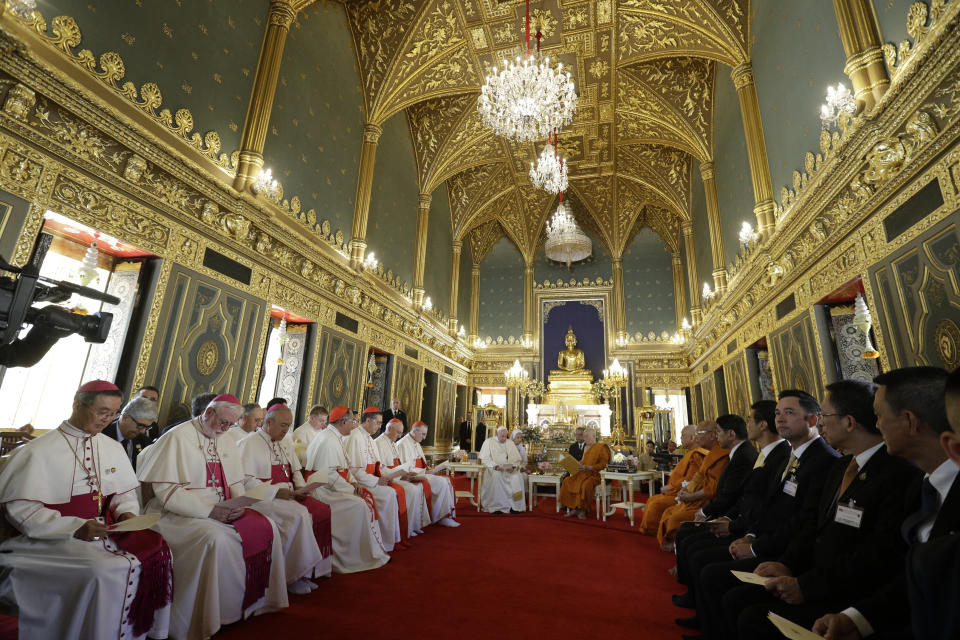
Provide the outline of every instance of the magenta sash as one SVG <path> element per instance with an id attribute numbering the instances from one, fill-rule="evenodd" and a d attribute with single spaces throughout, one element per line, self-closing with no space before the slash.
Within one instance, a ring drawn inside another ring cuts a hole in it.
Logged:
<path id="1" fill-rule="evenodd" d="M 127 612 L 127 623 L 131 625 L 132 631 L 135 636 L 145 635 L 153 625 L 155 612 L 170 603 L 172 598 L 172 557 L 168 547 L 160 534 L 149 530 L 110 534 L 115 543 L 124 551 L 137 557 L 141 565 L 140 577 L 133 603 L 125 608 Z M 90 519 L 97 517 L 97 501 L 92 493 L 72 496 L 70 502 L 61 504 L 45 504 L 47 508 L 58 511 L 63 516 Z M 105 520 L 108 525 L 113 523 L 112 514 L 108 507 L 105 511 Z M 113 496 L 107 496 L 106 506 Z"/>
<path id="2" fill-rule="evenodd" d="M 325 503 L 312 497 L 306 496 L 301 496 L 296 499 L 310 512 L 312 518 L 314 535 L 323 557 L 326 558 L 332 556 L 332 544 L 331 511 L 329 506 Z"/>
<path id="3" fill-rule="evenodd" d="M 289 465 L 275 464 L 271 466 L 271 484 L 285 484 L 289 483 L 292 484 L 292 476 L 289 471 Z"/>

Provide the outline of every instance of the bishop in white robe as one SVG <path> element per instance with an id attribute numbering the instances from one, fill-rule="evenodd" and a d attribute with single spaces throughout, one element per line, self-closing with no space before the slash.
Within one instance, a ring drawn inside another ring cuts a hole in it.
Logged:
<path id="1" fill-rule="evenodd" d="M 339 573 L 351 573 L 378 568 L 390 560 L 382 541 L 373 496 L 352 477 L 342 441 L 356 425 L 356 421 L 346 419 L 350 411 L 345 407 L 339 406 L 333 408 L 330 413 L 331 422 L 311 443 L 307 450 L 305 469 L 317 475 L 311 475 L 308 482 L 321 477 L 324 485 L 314 491 L 314 496 L 328 505 L 331 510 L 333 553 L 333 570 Z"/>
<path id="2" fill-rule="evenodd" d="M 437 474 L 428 467 L 421 443 L 427 435 L 428 427 L 423 421 L 417 421 L 412 426 L 409 433 L 398 441 L 397 446 L 402 464 L 418 469 L 424 469 L 424 474 L 416 479 L 422 484 L 430 510 L 431 522 L 449 527 L 456 527 L 460 524 L 455 520 L 455 492 L 452 480 L 449 476 Z"/>
<path id="3" fill-rule="evenodd" d="M 413 532 L 418 534 L 423 532 L 423 527 L 431 524 L 430 507 L 426 500 L 423 483 L 411 481 L 416 475 L 405 472 L 402 476 L 403 480 L 393 480 L 404 488 L 407 504 L 408 521 Z M 382 468 L 394 470 L 401 467 L 402 463 L 396 441 L 402 436 L 403 428 L 402 422 L 397 419 L 391 419 L 387 423 L 383 433 L 373 440 L 377 450 L 377 454 Z"/>
<path id="4" fill-rule="evenodd" d="M 288 583 L 292 576 L 311 578 L 331 575 L 330 509 L 326 504 L 308 495 L 300 469 L 300 462 L 284 439 L 292 420 L 292 412 L 285 405 L 274 405 L 267 413 L 263 426 L 240 441 L 239 446 L 241 462 L 248 483 L 254 481 L 279 485 L 276 498 L 271 505 L 285 521 L 279 527 L 283 538 Z M 311 581 L 302 580 L 287 587 L 293 593 L 307 593 L 317 587 Z M 313 538 L 289 535 L 299 528 L 308 522 L 313 532 Z M 303 546 L 291 554 L 291 545 L 299 544 Z"/>
<path id="5" fill-rule="evenodd" d="M 0 571 L 6 576 L 0 585 L 0 602 L 17 608 L 20 638 L 120 638 L 165 637 L 168 633 L 173 568 L 170 551 L 160 535 L 150 530 L 111 534 L 108 523 L 123 521 L 141 513 L 136 491 L 138 483 L 126 452 L 118 442 L 101 434 L 122 404 L 122 393 L 113 383 L 92 381 L 82 385 L 76 394 L 70 419 L 13 452 L 0 473 L 0 497 L 10 536 L 0 544 Z"/>
<path id="6" fill-rule="evenodd" d="M 312 441 L 322 430 L 326 428 L 328 421 L 328 411 L 323 405 L 316 405 L 311 408 L 307 421 L 293 430 L 291 438 L 294 450 L 300 461 L 301 466 L 305 463 L 306 455 L 306 451 Z"/>
<path id="7" fill-rule="evenodd" d="M 481 462 L 486 468 L 483 473 L 480 492 L 480 499 L 483 510 L 488 512 L 517 513 L 525 511 L 524 488 L 523 476 L 520 471 L 522 459 L 516 445 L 509 439 L 506 427 L 499 427 L 495 436 L 486 440 L 482 445 L 479 456 Z"/>
<path id="8" fill-rule="evenodd" d="M 238 421 L 219 437 L 218 443 L 221 447 L 225 447 L 229 444 L 238 445 L 240 440 L 253 433 L 264 424 L 265 412 L 260 406 L 255 403 L 251 403 L 243 406 L 243 413 Z"/>
<path id="9" fill-rule="evenodd" d="M 157 442 L 143 452 L 138 460 L 138 475 L 142 483 L 150 485 L 152 496 L 145 510 L 164 514 L 155 527 L 165 538 L 174 553 L 174 589 L 170 636 L 179 640 L 205 639 L 217 632 L 222 625 L 234 622 L 260 611 L 276 610 L 288 606 L 282 539 L 275 523 L 261 512 L 266 503 L 258 502 L 247 508 L 236 503 L 220 504 L 228 500 L 242 497 L 245 492 L 245 478 L 239 460 L 239 451 L 232 445 L 218 448 L 218 439 L 241 415 L 241 405 L 233 395 L 223 394 L 215 397 L 200 416 L 167 430 Z"/>

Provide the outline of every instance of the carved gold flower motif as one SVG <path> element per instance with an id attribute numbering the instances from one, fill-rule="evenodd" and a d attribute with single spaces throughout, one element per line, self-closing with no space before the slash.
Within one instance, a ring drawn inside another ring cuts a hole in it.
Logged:
<path id="1" fill-rule="evenodd" d="M 201 344 L 197 351 L 196 362 L 198 373 L 203 376 L 208 376 L 214 371 L 219 359 L 219 350 L 216 344 L 212 341 L 208 340 Z"/>

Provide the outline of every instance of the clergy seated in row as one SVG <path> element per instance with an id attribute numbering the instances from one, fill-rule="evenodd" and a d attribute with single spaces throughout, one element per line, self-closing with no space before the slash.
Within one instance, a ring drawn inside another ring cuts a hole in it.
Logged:
<path id="1" fill-rule="evenodd" d="M 242 466 L 248 483 L 255 479 L 261 482 L 279 486 L 274 505 L 290 522 L 279 525 L 284 542 L 284 552 L 287 559 L 286 575 L 303 575 L 308 578 L 329 576 L 332 568 L 331 513 L 329 506 L 311 496 L 310 492 L 314 487 L 308 487 L 302 476 L 300 464 L 291 447 L 284 437 L 288 432 L 293 420 L 292 413 L 286 405 L 273 405 L 266 415 L 263 426 L 240 440 L 238 444 Z M 297 566 L 291 566 L 291 558 L 310 558 L 315 556 L 308 536 L 292 539 L 288 532 L 304 521 L 305 512 L 309 513 L 315 541 L 322 560 L 304 572 Z M 308 580 L 302 580 L 289 586 L 288 591 L 300 594 L 307 593 L 315 589 L 316 585 Z M 291 554 L 288 547 L 298 540 L 311 548 Z"/>
<path id="2" fill-rule="evenodd" d="M 486 440 L 481 449 L 479 456 L 481 462 L 486 468 L 483 473 L 480 492 L 480 499 L 483 510 L 494 513 L 519 513 L 525 510 L 524 489 L 524 481 L 520 469 L 522 459 L 516 446 L 508 437 L 508 429 L 502 426 L 497 429 L 495 436 Z"/>
<path id="3" fill-rule="evenodd" d="M 345 406 L 337 406 L 330 410 L 328 426 L 312 440 L 307 450 L 305 469 L 310 475 L 306 480 L 323 482 L 313 495 L 328 505 L 331 511 L 333 554 L 333 570 L 338 573 L 350 573 L 375 569 L 387 563 L 390 559 L 381 536 L 377 512 L 372 494 L 358 482 L 351 472 L 344 445 L 344 441 L 358 424 L 352 412 Z"/>
<path id="4" fill-rule="evenodd" d="M 684 456 L 670 474 L 667 484 L 662 488 L 660 494 L 650 497 L 645 505 L 643 518 L 640 525 L 640 532 L 647 535 L 655 535 L 658 529 L 660 520 L 665 510 L 669 507 L 677 504 L 676 497 L 697 472 L 703 460 L 710 451 L 696 446 Z M 691 425 L 686 425 L 681 432 L 681 438 L 686 446 L 693 446 L 697 427 Z"/>
<path id="5" fill-rule="evenodd" d="M 289 436 L 284 439 L 289 442 L 292 438 L 293 444 L 293 448 L 302 466 L 305 461 L 306 451 L 313 439 L 321 432 L 325 429 L 328 423 L 328 410 L 322 405 L 314 405 L 310 410 L 307 421 L 294 429 Z"/>
<path id="6" fill-rule="evenodd" d="M 263 425 L 265 417 L 265 411 L 256 403 L 249 403 L 243 405 L 241 416 L 236 423 L 226 432 L 220 438 L 220 443 L 232 442 L 235 446 L 242 439 L 253 433 Z"/>
<path id="7" fill-rule="evenodd" d="M 677 496 L 677 504 L 668 508 L 661 518 L 657 535 L 660 545 L 669 549 L 676 533 L 683 523 L 694 520 L 701 509 L 715 499 L 722 484 L 726 492 L 739 494 L 746 475 L 752 468 L 756 458 L 756 450 L 751 447 L 741 449 L 740 445 L 744 443 L 747 437 L 746 424 L 742 417 L 731 414 L 725 414 L 718 417 L 716 422 L 708 422 L 698 429 L 699 444 L 710 451 L 691 482 Z M 734 448 L 739 452 L 734 465 Z"/>
<path id="8" fill-rule="evenodd" d="M 171 553 L 160 534 L 147 530 L 119 534 L 110 532 L 107 525 L 140 515 L 137 477 L 121 444 L 101 434 L 122 404 L 122 395 L 118 387 L 102 380 L 84 383 L 75 394 L 70 419 L 14 451 L 0 473 L 0 502 L 7 522 L 14 527 L 0 546 L 0 571 L 6 577 L 0 587 L 0 604 L 9 611 L 17 611 L 20 638 L 116 638 L 167 637 L 172 583 Z"/>
<path id="9" fill-rule="evenodd" d="M 583 457 L 579 465 L 578 472 L 564 479 L 561 485 L 558 499 L 568 510 L 566 517 L 576 516 L 580 519 L 585 519 L 591 504 L 595 502 L 594 497 L 596 489 L 600 482 L 600 472 L 606 467 L 610 460 L 611 454 L 609 447 L 603 442 L 598 443 L 596 429 L 588 428 L 584 430 L 585 447 Z"/>
<path id="10" fill-rule="evenodd" d="M 405 517 L 408 523 L 408 537 L 423 533 L 423 527 L 431 524 L 430 509 L 426 499 L 426 492 L 430 484 L 424 484 L 424 477 L 414 473 L 402 465 L 399 451 L 396 444 L 403 434 L 403 423 L 395 418 L 388 421 L 381 435 L 373 439 L 373 442 L 382 473 L 391 473 L 402 470 L 399 475 L 395 475 L 390 485 L 402 489 L 402 494 L 398 492 L 398 498 L 403 495 L 406 507 Z M 365 424 L 364 428 L 368 433 L 373 424 Z M 365 420 L 369 417 L 365 414 Z"/>
<path id="11" fill-rule="evenodd" d="M 430 522 L 452 528 L 460 526 L 456 520 L 455 503 L 455 492 L 452 479 L 446 475 L 441 475 L 427 465 L 426 457 L 420 443 L 426 438 L 428 431 L 428 425 L 422 421 L 417 421 L 411 427 L 409 433 L 398 440 L 397 447 L 402 464 L 409 468 L 423 469 L 423 475 L 419 478 L 425 494 L 425 501 L 429 508 Z"/>
<path id="12" fill-rule="evenodd" d="M 406 488 L 396 482 L 406 475 L 402 469 L 387 469 L 380 460 L 377 448 L 373 441 L 372 435 L 380 429 L 382 414 L 377 407 L 369 407 L 364 410 L 359 428 L 353 429 L 344 442 L 345 451 L 351 472 L 360 483 L 374 494 L 382 524 L 386 517 L 395 518 L 397 523 L 395 542 L 401 548 L 406 548 L 408 538 L 422 530 L 422 524 L 419 519 L 414 522 L 411 513 L 415 506 L 408 501 Z M 418 497 L 410 486 L 410 502 L 419 497 L 421 505 L 423 500 L 422 488 Z M 422 518 L 422 507 L 418 515 Z M 381 529 L 382 534 L 386 540 L 386 534 Z"/>
<path id="13" fill-rule="evenodd" d="M 201 415 L 172 428 L 140 454 L 138 474 L 146 495 L 152 494 L 145 511 L 163 513 L 156 527 L 170 546 L 174 556 L 174 592 L 169 635 L 175 638 L 205 638 L 215 634 L 222 624 L 234 622 L 258 612 L 281 609 L 288 605 L 287 584 L 295 584 L 322 562 L 308 513 L 293 514 L 277 501 L 236 500 L 261 482 L 245 477 L 236 445 L 218 440 L 242 415 L 241 403 L 232 395 L 220 394 L 211 401 Z M 295 568 L 289 576 L 286 567 Z"/>

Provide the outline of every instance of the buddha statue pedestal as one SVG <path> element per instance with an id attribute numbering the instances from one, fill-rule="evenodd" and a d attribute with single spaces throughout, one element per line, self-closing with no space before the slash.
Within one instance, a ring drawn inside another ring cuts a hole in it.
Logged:
<path id="1" fill-rule="evenodd" d="M 595 400 L 592 391 L 593 378 L 591 373 L 587 370 L 575 372 L 553 370 L 549 375 L 548 391 L 545 395 L 544 404 L 560 404 L 564 405 L 593 404 Z"/>

